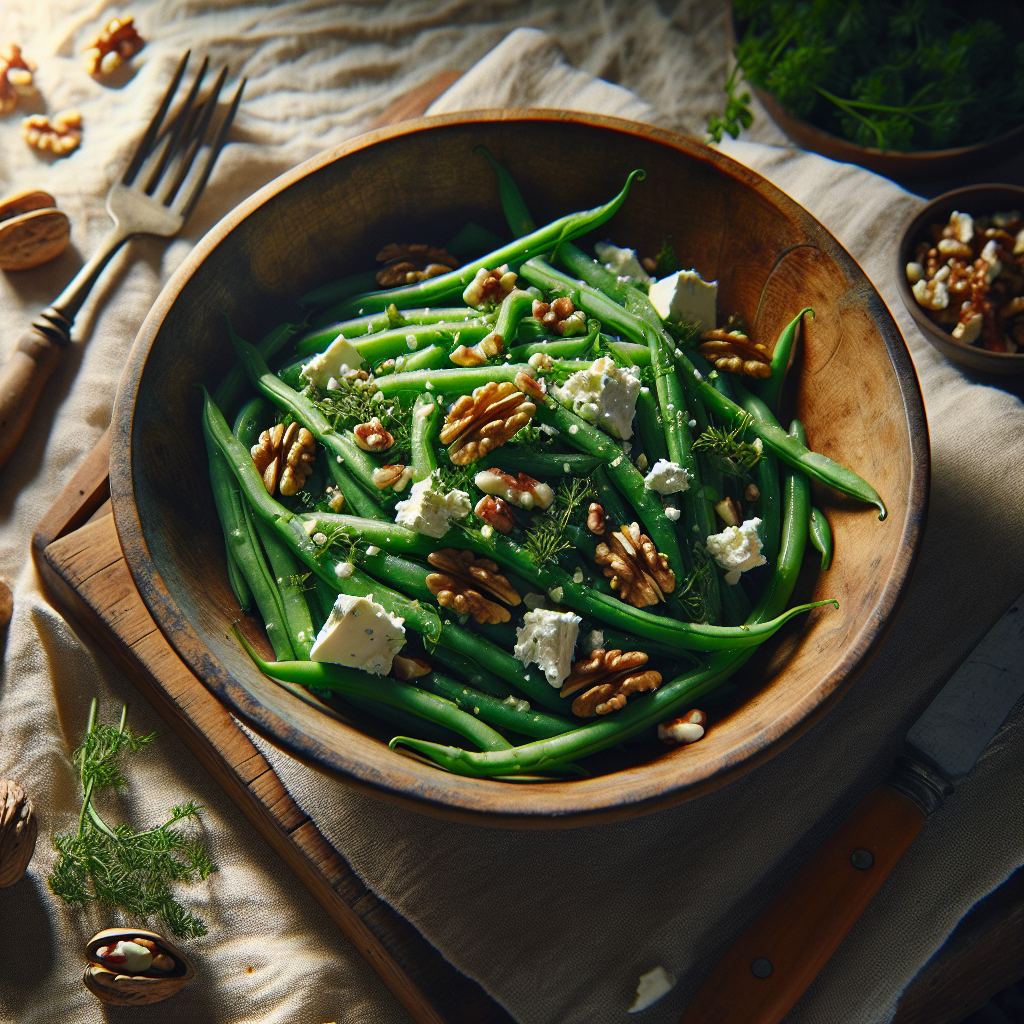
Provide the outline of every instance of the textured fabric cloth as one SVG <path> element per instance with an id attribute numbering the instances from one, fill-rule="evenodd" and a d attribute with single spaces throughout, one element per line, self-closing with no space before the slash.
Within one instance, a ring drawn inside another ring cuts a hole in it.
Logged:
<path id="1" fill-rule="evenodd" d="M 35 156 L 18 138 L 17 116 L 0 120 L 0 192 L 39 186 L 53 193 L 73 220 L 73 249 L 49 266 L 0 277 L 0 321 L 8 350 L 30 317 L 53 298 L 108 227 L 102 199 L 126 160 L 181 51 L 189 46 L 251 79 L 229 145 L 181 239 L 135 241 L 114 263 L 76 322 L 74 347 L 54 377 L 0 491 L 0 571 L 15 587 L 15 606 L 0 684 L 0 774 L 23 782 L 41 814 L 40 839 L 28 877 L 0 894 L 0 957 L 17 968 L 0 973 L 0 1020 L 97 1022 L 108 1018 L 79 983 L 83 943 L 110 915 L 69 913 L 46 889 L 53 832 L 72 828 L 80 802 L 69 754 L 81 734 L 93 694 L 109 722 L 127 700 L 134 729 L 164 731 L 156 715 L 99 651 L 49 608 L 28 555 L 30 532 L 107 425 L 120 369 L 145 311 L 196 239 L 239 200 L 286 168 L 356 133 L 395 98 L 443 68 L 468 67 L 519 25 L 547 30 L 513 35 L 436 103 L 434 110 L 503 105 L 560 106 L 619 114 L 696 132 L 719 101 L 726 60 L 721 4 L 697 0 L 679 3 L 525 3 L 249 4 L 140 0 L 130 10 L 150 44 L 136 60 L 137 74 L 117 87 L 99 86 L 81 72 L 77 55 L 113 10 L 66 1 L 6 0 L 0 12 L 0 39 L 16 39 L 39 65 L 37 81 L 51 111 L 77 106 L 87 125 L 79 153 L 51 164 Z M 674 1022 L 689 996 L 738 931 L 863 794 L 887 774 L 902 735 L 947 675 L 1024 586 L 1024 547 L 1015 523 L 1023 506 L 1024 416 L 1019 401 L 995 389 L 971 385 L 922 339 L 894 293 L 888 257 L 899 223 L 920 202 L 882 178 L 789 149 L 740 141 L 725 151 L 774 180 L 838 236 L 877 284 L 908 340 L 924 389 L 933 453 L 932 504 L 918 571 L 901 618 L 867 673 L 822 723 L 772 761 L 720 791 L 672 810 L 614 825 L 551 833 L 494 831 L 436 821 L 360 796 L 263 745 L 293 795 L 372 888 L 412 920 L 453 963 L 477 979 L 522 1022 L 623 1022 L 639 974 L 660 963 L 680 980 L 677 988 L 639 1020 Z M 151 1021 L 404 1021 L 408 1015 L 174 736 L 167 733 L 129 766 L 130 791 L 102 803 L 112 818 L 154 824 L 172 804 L 197 798 L 219 873 L 181 894 L 210 924 L 210 935 L 187 945 L 201 978 L 174 999 L 145 1011 Z M 888 1021 L 900 990 L 970 906 L 1024 861 L 1021 713 L 1018 709 L 962 788 L 931 821 L 791 1017 L 790 1022 L 864 1024 Z M 780 142 L 777 131 L 761 117 L 752 138 Z"/>

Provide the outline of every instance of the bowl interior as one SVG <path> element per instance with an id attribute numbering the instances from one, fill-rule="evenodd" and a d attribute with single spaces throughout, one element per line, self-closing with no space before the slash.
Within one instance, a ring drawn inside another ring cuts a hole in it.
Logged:
<path id="1" fill-rule="evenodd" d="M 154 618 L 189 667 L 212 689 L 278 743 L 352 784 L 427 812 L 492 824 L 543 827 L 632 815 L 695 795 L 757 764 L 789 742 L 835 701 L 880 641 L 903 592 L 919 542 L 927 488 L 927 438 L 918 385 L 903 340 L 882 301 L 852 259 L 809 214 L 755 173 L 684 137 L 609 118 L 553 112 L 489 113 L 425 119 L 362 137 L 290 171 L 235 210 L 202 241 L 162 294 L 139 335 L 118 394 L 112 431 L 111 484 L 118 531 L 131 572 Z M 443 242 L 471 220 L 506 236 L 493 174 L 472 148 L 482 143 L 511 170 L 537 222 L 607 201 L 636 166 L 648 173 L 600 236 L 655 254 L 669 236 L 682 264 L 718 281 L 720 309 L 741 314 L 757 339 L 770 345 L 802 306 L 815 307 L 794 371 L 800 385 L 792 410 L 804 420 L 812 446 L 871 480 L 888 505 L 888 519 L 822 488 L 813 499 L 828 515 L 835 537 L 836 560 L 827 574 L 808 576 L 804 594 L 839 598 L 841 610 L 813 613 L 777 639 L 746 671 L 742 701 L 727 710 L 700 743 L 657 756 L 649 750 L 605 775 L 579 781 L 518 785 L 454 777 L 391 752 L 381 740 L 315 708 L 259 674 L 230 634 L 239 610 L 228 584 L 223 540 L 208 481 L 197 382 L 213 389 L 234 361 L 225 328 L 225 312 L 240 334 L 254 340 L 295 311 L 291 298 L 336 276 L 363 271 L 383 244 L 393 241 Z"/>
<path id="2" fill-rule="evenodd" d="M 1010 185 L 988 184 L 959 189 L 941 195 L 924 206 L 906 226 L 898 251 L 894 271 L 896 283 L 905 306 L 928 340 L 949 359 L 980 371 L 1003 374 L 1024 374 L 1024 352 L 1012 353 L 991 352 L 979 346 L 965 344 L 955 339 L 938 324 L 931 320 L 915 299 L 905 271 L 907 263 L 911 261 L 916 244 L 930 238 L 929 228 L 934 223 L 946 224 L 953 211 L 967 212 L 974 216 L 1013 209 L 1024 210 L 1024 188 Z"/>

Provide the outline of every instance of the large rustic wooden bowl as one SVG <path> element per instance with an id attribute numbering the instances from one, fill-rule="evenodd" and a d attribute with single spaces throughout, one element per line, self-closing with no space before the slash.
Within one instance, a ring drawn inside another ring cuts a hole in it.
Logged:
<path id="1" fill-rule="evenodd" d="M 834 705 L 881 643 L 905 591 L 921 538 L 928 485 L 928 441 L 919 388 L 905 344 L 884 303 L 853 259 L 813 217 L 759 175 L 690 139 L 643 125 L 597 116 L 549 111 L 492 111 L 419 120 L 357 138 L 283 175 L 235 209 L 201 241 L 164 290 L 140 331 L 120 387 L 112 422 L 111 489 L 118 532 L 134 581 L 157 623 L 185 662 L 217 695 L 274 742 L 354 786 L 428 813 L 498 825 L 549 827 L 628 817 L 678 802 L 721 785 L 777 753 Z M 655 254 L 669 235 L 682 263 L 719 282 L 720 307 L 744 316 L 756 339 L 772 344 L 784 325 L 805 305 L 816 309 L 794 369 L 800 384 L 792 409 L 805 421 L 812 447 L 853 468 L 874 484 L 888 505 L 888 517 L 822 489 L 815 497 L 836 534 L 834 567 L 817 579 L 809 556 L 801 596 L 836 597 L 842 607 L 806 616 L 748 666 L 735 704 L 718 708 L 702 742 L 672 751 L 639 745 L 591 779 L 543 784 L 513 784 L 456 777 L 387 750 L 386 735 L 326 713 L 260 675 L 230 634 L 239 610 L 228 583 L 223 539 L 211 494 L 201 431 L 199 382 L 212 389 L 234 362 L 223 314 L 244 337 L 259 338 L 274 324 L 297 314 L 292 298 L 337 276 L 365 270 L 384 242 L 446 239 L 469 220 L 505 233 L 494 176 L 472 149 L 482 142 L 510 168 L 538 222 L 601 203 L 616 193 L 630 170 L 641 166 L 648 173 L 600 236 Z"/>

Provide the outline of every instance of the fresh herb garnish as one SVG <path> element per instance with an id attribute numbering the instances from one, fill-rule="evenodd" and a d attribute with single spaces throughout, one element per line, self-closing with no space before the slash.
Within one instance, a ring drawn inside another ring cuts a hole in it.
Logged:
<path id="1" fill-rule="evenodd" d="M 750 108 L 751 97 L 749 92 L 744 92 L 740 95 L 736 94 L 738 76 L 741 72 L 741 66 L 736 64 L 726 81 L 725 88 L 727 99 L 725 111 L 722 116 L 709 116 L 707 121 L 708 141 L 721 142 L 724 133 L 728 132 L 733 139 L 737 138 L 741 130 L 749 128 L 753 122 L 753 114 Z"/>
<path id="2" fill-rule="evenodd" d="M 693 567 L 683 583 L 677 596 L 693 623 L 707 623 L 707 613 L 710 605 L 713 590 L 718 584 L 712 560 L 703 544 L 697 542 L 693 549 Z"/>
<path id="3" fill-rule="evenodd" d="M 709 426 L 692 444 L 693 451 L 706 454 L 712 466 L 727 476 L 746 477 L 760 459 L 762 452 L 759 441 L 751 444 L 741 439 L 753 419 L 749 414 L 744 416 L 736 427 L 730 431 Z"/>
<path id="4" fill-rule="evenodd" d="M 655 273 L 658 278 L 674 273 L 680 269 L 680 266 L 676 252 L 671 242 L 671 236 L 667 236 L 663 241 L 662 246 L 656 258 L 657 265 Z"/>
<path id="5" fill-rule="evenodd" d="M 111 828 L 94 808 L 93 799 L 98 790 L 126 786 L 120 760 L 125 753 L 141 751 L 156 735 L 136 736 L 126 726 L 126 707 L 117 728 L 100 724 L 96 719 L 97 701 L 93 699 L 85 738 L 73 754 L 83 791 L 83 803 L 77 831 L 53 838 L 59 857 L 47 883 L 53 893 L 73 906 L 83 907 L 93 902 L 142 918 L 157 917 L 177 936 L 191 939 L 208 933 L 204 922 L 175 899 L 171 891 L 171 883 L 203 880 L 215 869 L 201 838 L 179 827 L 188 819 L 198 821 L 201 806 L 191 801 L 172 809 L 165 824 L 138 833 L 124 823 Z"/>
<path id="6" fill-rule="evenodd" d="M 588 478 L 576 477 L 568 480 L 564 479 L 559 484 L 552 504 L 545 512 L 535 518 L 526 534 L 523 546 L 531 560 L 538 566 L 552 559 L 562 551 L 575 546 L 565 537 L 566 530 L 574 515 L 583 503 L 595 496 L 595 489 Z"/>
<path id="7" fill-rule="evenodd" d="M 310 393 L 315 405 L 335 429 L 352 428 L 361 423 L 369 422 L 375 415 L 381 424 L 394 438 L 393 453 L 408 450 L 410 442 L 410 406 L 399 397 L 393 396 L 385 400 L 373 383 L 353 378 L 344 378 L 336 382 L 336 386 L 327 391 L 316 390 Z"/>

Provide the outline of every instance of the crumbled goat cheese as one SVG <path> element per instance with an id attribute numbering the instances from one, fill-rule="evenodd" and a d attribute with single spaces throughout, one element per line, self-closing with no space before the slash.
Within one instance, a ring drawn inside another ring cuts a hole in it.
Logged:
<path id="1" fill-rule="evenodd" d="M 594 247 L 598 257 L 607 270 L 617 275 L 620 281 L 624 278 L 628 281 L 650 282 L 650 278 L 637 259 L 635 250 L 628 248 L 620 248 L 607 241 L 596 243 Z"/>
<path id="2" fill-rule="evenodd" d="M 679 509 L 671 507 L 666 507 L 664 511 L 667 518 L 674 522 L 679 520 L 681 513 Z"/>
<path id="3" fill-rule="evenodd" d="M 372 674 L 385 675 L 390 672 L 393 659 L 405 642 L 404 619 L 392 615 L 374 601 L 372 593 L 362 598 L 340 593 L 328 619 L 320 631 L 310 651 L 310 660 L 335 663 L 360 669 Z"/>
<path id="4" fill-rule="evenodd" d="M 572 658 L 581 618 L 574 614 L 537 609 L 524 615 L 524 625 L 517 630 L 517 643 L 514 649 L 515 657 L 525 665 L 533 663 L 539 665 L 551 687 L 560 687 L 571 671 Z"/>
<path id="5" fill-rule="evenodd" d="M 325 351 L 315 356 L 302 367 L 301 373 L 303 377 L 320 388 L 327 389 L 331 378 L 341 379 L 350 369 L 360 368 L 366 361 L 345 337 L 339 335 L 328 347 Z"/>
<path id="6" fill-rule="evenodd" d="M 739 582 L 741 573 L 766 563 L 766 559 L 761 552 L 761 542 L 757 532 L 761 522 L 760 518 L 745 521 L 739 526 L 730 526 L 720 533 L 707 536 L 707 549 L 721 568 L 727 570 L 725 579 L 728 584 L 733 585 Z"/>
<path id="7" fill-rule="evenodd" d="M 637 994 L 633 1004 L 629 1008 L 627 1012 L 636 1013 L 649 1007 L 659 1000 L 675 986 L 676 980 L 662 966 L 658 966 L 640 977 L 637 988 Z"/>
<path id="8" fill-rule="evenodd" d="M 344 561 L 338 563 L 335 568 L 335 574 L 340 578 L 346 578 L 352 574 L 354 570 L 354 565 L 350 562 Z"/>
<path id="9" fill-rule="evenodd" d="M 574 372 L 562 387 L 553 387 L 553 393 L 558 400 L 572 407 L 573 411 L 583 419 L 600 427 L 621 441 L 632 437 L 632 422 L 640 386 L 640 381 L 626 370 L 616 366 L 610 357 L 598 358 L 588 369 Z"/>
<path id="10" fill-rule="evenodd" d="M 523 604 L 531 611 L 541 607 L 546 603 L 546 596 L 538 593 L 528 593 L 523 598 Z"/>
<path id="11" fill-rule="evenodd" d="M 652 284 L 649 293 L 650 300 L 663 320 L 670 320 L 680 323 L 698 323 L 703 331 L 715 329 L 716 323 L 717 282 L 705 282 L 694 270 L 677 272 Z"/>
<path id="12" fill-rule="evenodd" d="M 381 549 L 377 546 L 372 544 L 367 547 L 366 554 L 369 556 L 373 556 L 379 553 Z"/>
<path id="13" fill-rule="evenodd" d="M 439 473 L 435 470 L 428 478 L 413 484 L 409 498 L 396 504 L 396 523 L 422 534 L 439 539 L 448 531 L 450 518 L 463 519 L 471 512 L 472 506 L 467 492 L 455 489 L 444 493 L 439 489 Z"/>
<path id="14" fill-rule="evenodd" d="M 677 463 L 663 459 L 659 459 L 644 479 L 645 488 L 663 494 L 668 494 L 682 492 L 688 490 L 690 485 L 690 474 L 688 470 Z"/>

